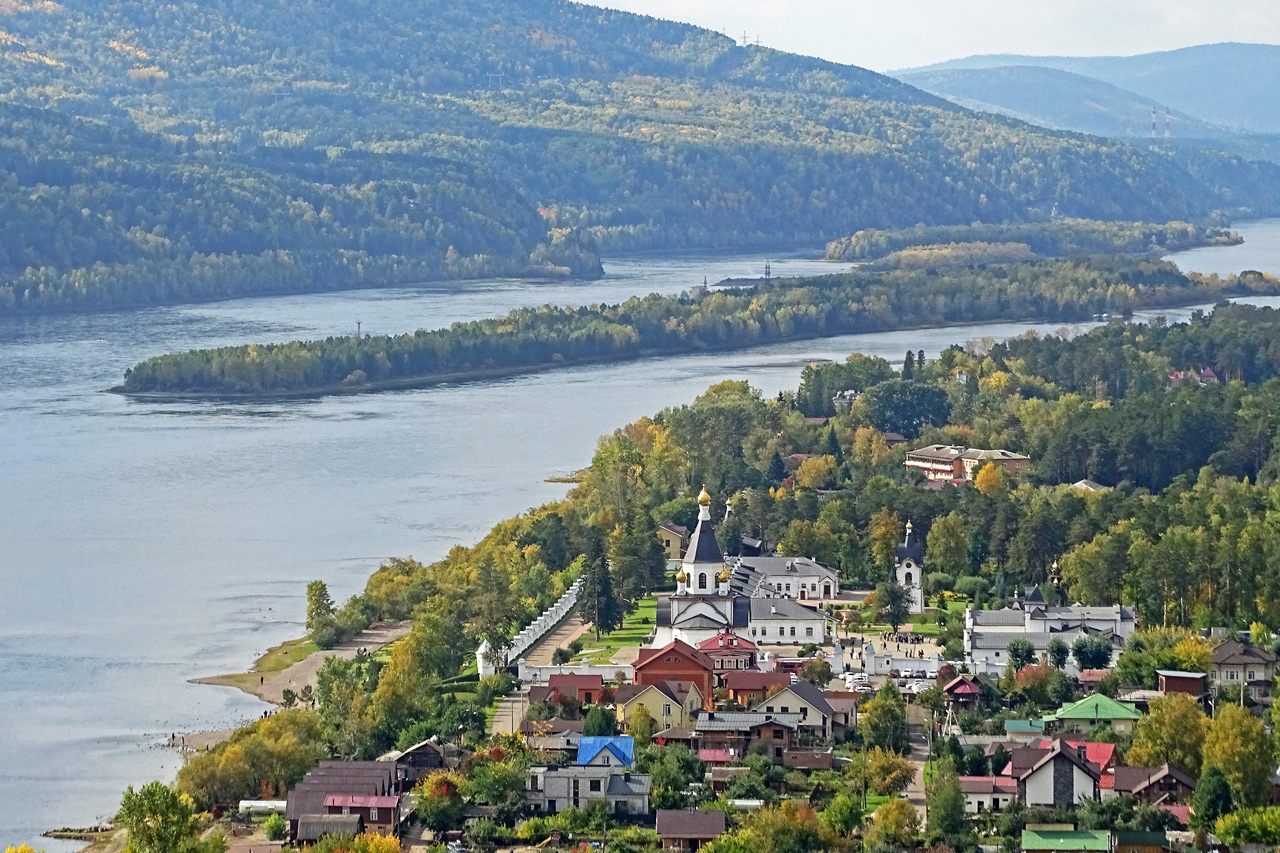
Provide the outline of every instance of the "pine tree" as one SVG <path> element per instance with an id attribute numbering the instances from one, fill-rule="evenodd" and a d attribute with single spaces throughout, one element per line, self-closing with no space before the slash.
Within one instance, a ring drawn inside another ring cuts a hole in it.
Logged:
<path id="1" fill-rule="evenodd" d="M 776 450 L 770 460 L 767 472 L 767 477 L 771 483 L 780 483 L 785 478 L 786 474 L 785 465 L 781 456 Z"/>
<path id="2" fill-rule="evenodd" d="M 844 455 L 834 428 L 834 427 L 828 429 L 826 437 L 826 453 L 835 459 L 837 466 L 844 464 Z"/>
<path id="3" fill-rule="evenodd" d="M 587 552 L 582 558 L 582 570 L 583 586 L 579 596 L 579 613 L 582 619 L 595 625 L 596 638 L 599 639 L 602 632 L 606 633 L 614 629 L 620 623 L 620 614 L 617 600 L 614 592 L 607 559 L 599 535 L 593 531 L 588 537 Z"/>
<path id="4" fill-rule="evenodd" d="M 922 371 L 926 363 L 925 354 L 922 349 L 917 352 L 916 359 L 916 366 L 918 370 Z"/>
<path id="5" fill-rule="evenodd" d="M 910 380 L 914 378 L 914 354 L 908 350 L 905 357 L 901 374 L 902 380 Z"/>

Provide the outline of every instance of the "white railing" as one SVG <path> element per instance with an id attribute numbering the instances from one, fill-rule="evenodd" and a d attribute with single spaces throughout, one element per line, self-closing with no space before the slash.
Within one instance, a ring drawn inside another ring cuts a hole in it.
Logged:
<path id="1" fill-rule="evenodd" d="M 500 652 L 499 659 L 505 664 L 515 661 L 521 661 L 528 651 L 553 630 L 576 608 L 583 581 L 579 577 L 554 604 L 514 636 L 511 640 Z M 498 669 L 490 661 L 489 647 L 486 641 L 477 651 L 477 663 L 479 672 L 482 677 L 495 673 Z"/>

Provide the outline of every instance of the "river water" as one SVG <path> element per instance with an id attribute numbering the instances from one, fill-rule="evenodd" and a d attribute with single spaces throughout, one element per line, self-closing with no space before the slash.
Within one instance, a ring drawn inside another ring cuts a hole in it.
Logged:
<path id="1" fill-rule="evenodd" d="M 43 829 L 92 823 L 113 813 L 124 786 L 173 776 L 179 760 L 161 744 L 174 732 L 225 727 L 257 717 L 266 706 L 234 690 L 187 684 L 192 677 L 242 670 L 266 648 L 302 633 L 304 583 L 322 577 L 339 600 L 359 590 L 380 561 L 399 554 L 434 560 L 455 543 L 476 541 L 494 522 L 565 493 L 544 479 L 584 467 L 600 434 L 663 407 L 687 402 L 716 380 L 748 379 L 768 395 L 796 386 L 803 362 L 861 351 L 897 360 L 909 348 L 934 354 L 954 342 L 1058 327 L 999 324 L 851 336 L 710 355 L 679 356 L 411 391 L 277 403 L 148 403 L 101 393 L 142 357 L 174 350 L 335 334 L 403 331 L 502 313 L 517 305 L 617 302 L 633 294 L 678 292 L 709 280 L 762 274 L 765 256 L 614 259 L 604 280 L 592 283 L 481 282 L 241 300 L 195 306 L 38 318 L 0 318 L 0 845 L 28 842 L 51 851 L 78 847 L 37 838 Z M 1244 225 L 1246 245 L 1183 253 L 1183 268 L 1227 272 L 1249 267 L 1280 273 L 1280 220 Z M 845 266 L 774 258 L 777 276 L 832 272 Z"/>

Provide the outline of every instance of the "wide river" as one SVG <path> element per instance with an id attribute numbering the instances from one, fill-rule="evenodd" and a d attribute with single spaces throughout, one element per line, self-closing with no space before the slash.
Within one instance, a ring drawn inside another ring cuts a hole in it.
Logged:
<path id="1" fill-rule="evenodd" d="M 265 706 L 235 690 L 189 685 L 191 677 L 243 670 L 262 650 L 302 633 L 304 583 L 322 577 L 340 600 L 359 590 L 381 560 L 401 554 L 432 561 L 454 544 L 476 541 L 494 522 L 564 494 L 565 487 L 544 482 L 588 464 L 597 436 L 647 413 L 685 402 L 722 379 L 747 379 L 768 394 L 796 386 L 803 362 L 861 351 L 899 360 L 907 349 L 936 353 L 952 343 L 1021 333 L 1027 324 L 995 324 L 852 336 L 704 356 L 682 356 L 411 391 L 282 403 L 148 403 L 101 393 L 142 357 L 188 348 L 353 333 L 358 320 L 366 332 L 395 332 L 499 314 L 517 305 L 617 302 L 633 294 L 679 292 L 708 280 L 763 274 L 764 256 L 613 259 L 604 280 L 592 283 L 481 282 L 258 299 L 117 313 L 0 320 L 0 846 L 27 842 L 50 851 L 77 848 L 37 838 L 47 828 L 91 823 L 112 814 L 126 785 L 173 777 L 179 758 L 163 745 L 171 733 L 229 726 L 258 716 Z M 1184 268 L 1227 273 L 1250 267 L 1280 273 L 1280 219 L 1241 226 L 1245 245 L 1188 252 L 1176 258 Z M 772 260 L 778 276 L 834 271 L 845 267 L 798 259 Z"/>

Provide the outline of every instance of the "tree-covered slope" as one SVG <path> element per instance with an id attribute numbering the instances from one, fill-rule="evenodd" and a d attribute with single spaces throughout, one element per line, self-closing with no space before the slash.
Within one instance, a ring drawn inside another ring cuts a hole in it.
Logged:
<path id="1" fill-rule="evenodd" d="M 501 3 L 491 0 L 191 2 L 69 0 L 64 3 L 0 3 L 0 118 L 11 130 L 0 139 L 0 201 L 29 240 L 6 240 L 0 258 L 0 308 L 93 307 L 356 285 L 430 277 L 514 273 L 550 267 L 593 273 L 598 249 L 814 245 L 867 228 L 1045 219 L 1051 214 L 1106 219 L 1165 221 L 1280 212 L 1280 167 L 1212 154 L 1170 155 L 971 113 L 903 83 L 865 70 L 758 48 L 743 48 L 713 31 L 556 0 Z"/>

